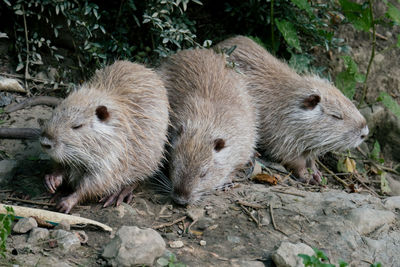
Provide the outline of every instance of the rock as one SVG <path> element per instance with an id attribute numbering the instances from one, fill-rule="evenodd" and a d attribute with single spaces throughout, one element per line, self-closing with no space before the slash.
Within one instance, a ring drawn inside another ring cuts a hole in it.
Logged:
<path id="1" fill-rule="evenodd" d="M 175 240 L 177 241 L 173 241 L 169 243 L 169 246 L 172 248 L 181 248 L 185 245 L 184 244 L 181 240 Z"/>
<path id="2" fill-rule="evenodd" d="M 384 200 L 383 203 L 387 209 L 393 210 L 398 209 L 400 209 L 400 196 L 392 196 L 394 197 L 389 197 Z"/>
<path id="3" fill-rule="evenodd" d="M 374 59 L 374 63 L 380 64 L 381 63 L 382 63 L 385 58 L 383 54 L 378 53 L 378 54 L 375 55 Z"/>
<path id="4" fill-rule="evenodd" d="M 305 254 L 310 256 L 314 255 L 313 249 L 307 245 L 303 243 L 292 244 L 292 243 L 285 241 L 280 244 L 278 249 L 272 254 L 272 259 L 277 267 L 303 267 L 302 259 L 296 255 L 300 254 Z"/>
<path id="5" fill-rule="evenodd" d="M 73 250 L 81 246 L 81 244 L 80 240 L 76 234 L 63 230 L 56 230 L 52 232 L 51 236 L 57 240 L 57 243 L 60 249 L 64 250 L 66 252 Z"/>
<path id="6" fill-rule="evenodd" d="M 400 182 L 391 177 L 392 176 L 387 173 L 386 176 L 386 178 L 388 182 L 389 187 L 391 191 L 388 193 L 392 196 L 400 196 Z"/>
<path id="7" fill-rule="evenodd" d="M 210 218 L 206 217 L 202 217 L 204 218 L 200 218 L 195 225 L 196 228 L 200 230 L 204 230 L 208 228 L 209 227 L 214 224 L 214 220 Z"/>
<path id="8" fill-rule="evenodd" d="M 21 219 L 14 225 L 13 230 L 16 233 L 26 233 L 32 229 L 38 226 L 38 225 L 35 219 L 30 217 L 28 218 L 23 218 Z"/>
<path id="9" fill-rule="evenodd" d="M 187 216 L 191 218 L 193 221 L 197 221 L 198 220 L 204 216 L 204 209 L 202 208 L 196 208 L 192 207 L 187 210 Z"/>
<path id="10" fill-rule="evenodd" d="M 17 165 L 17 161 L 8 159 L 6 159 L 0 161 L 0 184 L 8 181 L 14 176 L 16 171 Z"/>
<path id="11" fill-rule="evenodd" d="M 54 227 L 54 230 L 58 230 L 59 229 L 69 231 L 70 229 L 70 225 L 68 221 L 62 220 Z"/>
<path id="12" fill-rule="evenodd" d="M 48 239 L 50 234 L 48 229 L 42 228 L 36 227 L 38 228 L 33 228 L 30 233 L 27 242 L 30 243 L 36 243 L 40 241 Z"/>
<path id="13" fill-rule="evenodd" d="M 0 92 L 0 107 L 2 107 L 8 105 L 12 102 L 13 98 L 11 95 L 5 92 Z"/>
<path id="14" fill-rule="evenodd" d="M 361 234 L 367 234 L 373 231 L 380 226 L 384 224 L 389 224 L 394 221 L 396 217 L 394 213 L 390 211 L 378 210 L 373 209 L 369 208 L 358 208 L 354 209 L 348 214 L 347 219 L 351 221 L 357 231 Z"/>
<path id="15" fill-rule="evenodd" d="M 202 246 L 206 246 L 206 241 L 204 240 L 200 240 L 199 244 Z"/>
<path id="16" fill-rule="evenodd" d="M 240 237 L 234 236 L 227 236 L 227 240 L 230 242 L 238 244 L 238 242 L 239 244 L 241 240 Z"/>
<path id="17" fill-rule="evenodd" d="M 165 249 L 165 243 L 159 233 L 154 230 L 149 228 L 141 229 L 135 226 L 122 226 L 116 233 L 114 238 L 105 246 L 102 256 L 108 260 L 108 264 L 115 266 L 122 266 L 145 265 L 152 266 L 155 258 L 160 257 L 163 253 Z"/>

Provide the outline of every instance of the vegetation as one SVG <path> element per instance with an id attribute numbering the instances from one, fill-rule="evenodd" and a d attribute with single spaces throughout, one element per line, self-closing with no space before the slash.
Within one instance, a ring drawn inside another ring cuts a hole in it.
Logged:
<path id="1" fill-rule="evenodd" d="M 0 214 L 0 255 L 4 258 L 5 258 L 6 246 L 6 242 L 7 238 L 11 233 L 11 226 L 14 219 L 14 210 L 10 207 L 5 207 L 6 211 L 6 214 Z"/>

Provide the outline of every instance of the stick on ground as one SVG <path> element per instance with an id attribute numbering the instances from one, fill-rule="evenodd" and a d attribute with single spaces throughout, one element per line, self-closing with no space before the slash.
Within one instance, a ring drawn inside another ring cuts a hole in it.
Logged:
<path id="1" fill-rule="evenodd" d="M 22 109 L 31 107 L 37 105 L 45 105 L 53 107 L 57 106 L 61 101 L 62 99 L 56 97 L 44 96 L 40 96 L 36 97 L 29 98 L 19 103 L 15 103 L 7 106 L 4 110 L 7 113 L 15 112 L 16 111 Z"/>
<path id="2" fill-rule="evenodd" d="M 0 139 L 36 139 L 39 137 L 41 130 L 36 128 L 0 128 Z"/>

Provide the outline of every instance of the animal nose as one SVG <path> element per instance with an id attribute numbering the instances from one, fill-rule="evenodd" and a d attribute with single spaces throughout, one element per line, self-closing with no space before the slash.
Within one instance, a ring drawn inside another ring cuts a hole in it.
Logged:
<path id="1" fill-rule="evenodd" d="M 42 134 L 42 136 L 40 140 L 40 143 L 43 149 L 45 150 L 49 150 L 53 148 L 53 144 L 52 140 L 48 137 L 47 138 L 46 134 Z"/>
<path id="2" fill-rule="evenodd" d="M 172 198 L 175 203 L 179 205 L 186 206 L 189 204 L 189 200 L 183 196 L 181 195 L 176 194 L 178 193 L 173 192 L 172 194 Z"/>
<path id="3" fill-rule="evenodd" d="M 366 139 L 369 133 L 369 130 L 367 125 L 362 129 L 361 134 L 361 139 Z"/>

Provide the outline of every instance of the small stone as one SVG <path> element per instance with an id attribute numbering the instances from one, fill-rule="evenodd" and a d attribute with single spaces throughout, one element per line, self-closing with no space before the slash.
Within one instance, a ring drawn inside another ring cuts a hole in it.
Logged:
<path id="1" fill-rule="evenodd" d="M 8 159 L 6 159 L 0 161 L 0 184 L 6 182 L 11 179 L 14 175 L 16 171 L 17 165 L 17 161 Z"/>
<path id="2" fill-rule="evenodd" d="M 392 196 L 394 197 L 389 197 L 384 200 L 383 203 L 387 209 L 393 210 L 398 209 L 400 209 L 400 196 Z"/>
<path id="3" fill-rule="evenodd" d="M 172 248 L 181 248 L 185 245 L 184 244 L 181 240 L 176 240 L 178 241 L 173 241 L 169 243 L 169 246 Z"/>
<path id="4" fill-rule="evenodd" d="M 383 55 L 379 53 L 375 55 L 374 60 L 375 62 L 379 64 L 379 63 L 383 62 L 384 58 L 385 59 L 384 55 Z"/>
<path id="5" fill-rule="evenodd" d="M 78 237 L 73 233 L 63 230 L 56 230 L 52 232 L 51 236 L 56 239 L 59 247 L 63 250 L 67 252 L 75 249 L 81 246 L 81 243 Z"/>
<path id="6" fill-rule="evenodd" d="M 202 246 L 206 246 L 206 241 L 204 240 L 200 240 L 199 244 Z"/>
<path id="7" fill-rule="evenodd" d="M 38 227 L 38 225 L 35 219 L 30 217 L 28 218 L 23 218 L 21 219 L 14 225 L 13 230 L 16 233 L 26 233 L 32 229 L 36 227 Z"/>
<path id="8" fill-rule="evenodd" d="M 367 234 L 373 231 L 380 226 L 384 224 L 389 224 L 394 221 L 396 217 L 394 213 L 390 211 L 378 210 L 373 209 L 369 208 L 356 208 L 358 209 L 353 209 L 347 217 L 353 224 L 356 230 L 361 234 Z"/>
<path id="9" fill-rule="evenodd" d="M 78 231 L 74 231 L 74 233 L 78 238 L 79 239 L 81 244 L 86 244 L 88 242 L 88 238 L 89 239 L 87 234 L 82 230 Z"/>
<path id="10" fill-rule="evenodd" d="M 189 208 L 187 211 L 187 216 L 189 216 L 193 221 L 197 221 L 198 220 L 204 216 L 204 209 L 202 208 Z"/>
<path id="11" fill-rule="evenodd" d="M 238 244 L 238 242 L 239 244 L 241 240 L 240 237 L 234 236 L 227 236 L 227 240 L 230 242 Z"/>
<path id="12" fill-rule="evenodd" d="M 301 254 L 305 254 L 310 256 L 314 255 L 313 249 L 307 245 L 303 243 L 299 243 L 295 244 L 285 241 L 284 240 L 279 247 L 272 255 L 272 259 L 277 267 L 303 267 L 302 259 L 296 255 Z"/>
<path id="13" fill-rule="evenodd" d="M 149 228 L 141 229 L 135 226 L 122 226 L 116 233 L 114 238 L 105 246 L 102 254 L 103 258 L 107 259 L 109 265 L 118 266 L 140 266 L 144 265 L 148 266 L 152 266 L 155 259 L 163 255 L 165 248 L 165 243 L 159 233 L 154 230 Z"/>
<path id="14" fill-rule="evenodd" d="M 45 240 L 49 238 L 49 234 L 50 234 L 48 229 L 42 228 L 37 227 L 32 229 L 29 235 L 29 237 L 27 241 L 29 243 L 36 243 L 40 241 Z"/>
<path id="15" fill-rule="evenodd" d="M 203 217 L 204 218 L 200 218 L 195 225 L 196 228 L 200 230 L 204 230 L 214 224 L 214 222 L 211 218 Z"/>
<path id="16" fill-rule="evenodd" d="M 54 230 L 62 229 L 63 230 L 69 231 L 70 229 L 70 224 L 69 222 L 65 220 L 61 220 L 54 228 Z"/>

